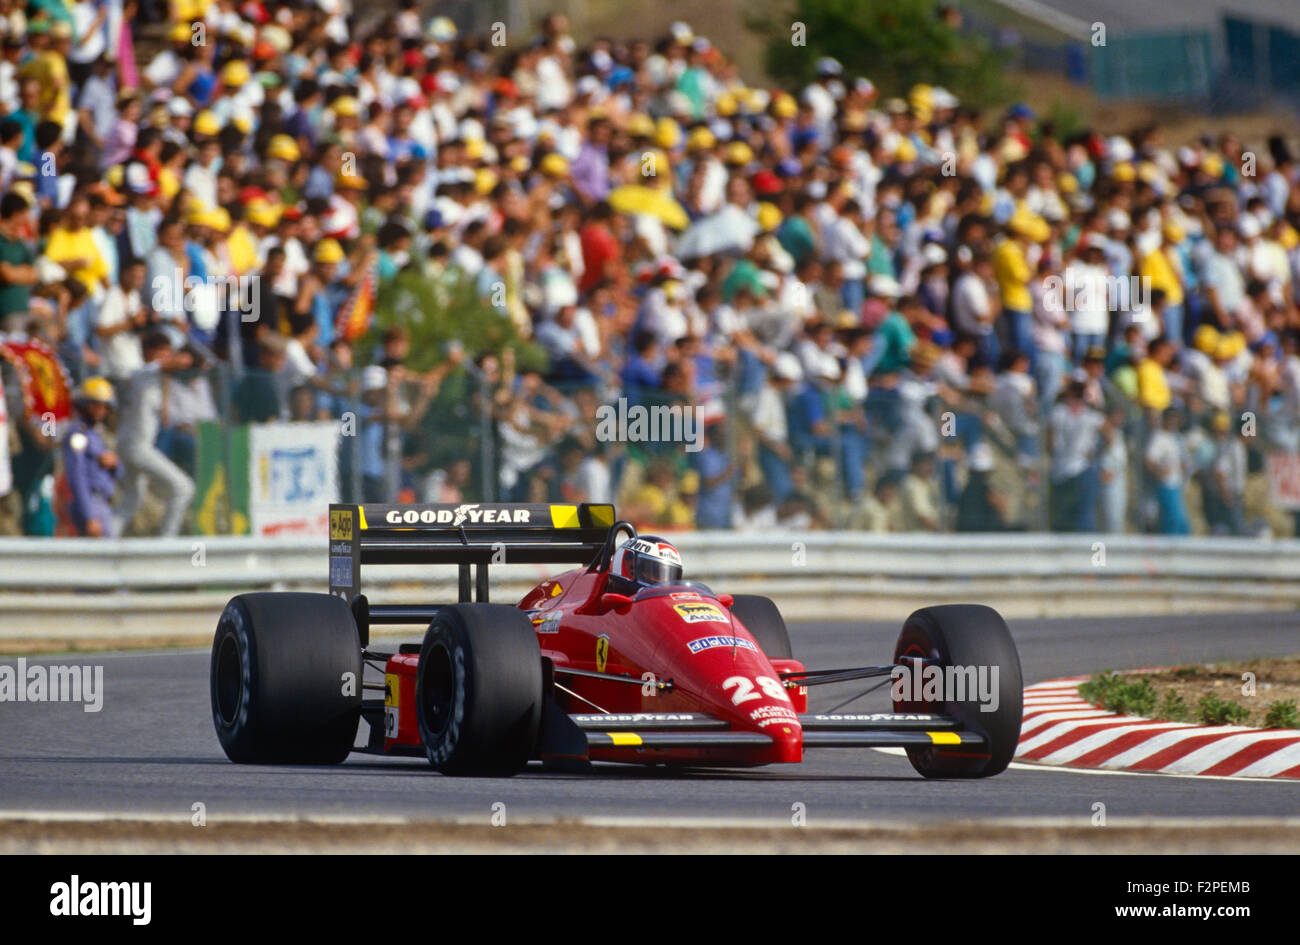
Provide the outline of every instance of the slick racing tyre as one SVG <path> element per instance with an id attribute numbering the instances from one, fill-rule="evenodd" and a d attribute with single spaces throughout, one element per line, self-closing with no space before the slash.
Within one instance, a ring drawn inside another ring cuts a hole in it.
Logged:
<path id="1" fill-rule="evenodd" d="M 352 614 L 344 599 L 325 594 L 301 593 L 250 593 L 231 598 L 220 618 L 213 643 L 210 674 L 212 712 L 217 735 L 228 758 L 239 764 L 335 764 L 343 761 L 352 749 L 360 715 L 362 680 L 361 650 Z"/>
<path id="2" fill-rule="evenodd" d="M 769 659 L 792 659 L 792 651 L 785 623 L 776 605 L 769 598 L 753 595 L 736 595 L 731 609 L 732 613 L 749 632 Z"/>
<path id="3" fill-rule="evenodd" d="M 426 630 L 417 671 L 416 697 L 419 731 L 431 764 L 443 774 L 509 776 L 518 773 L 535 753 L 543 704 L 543 680 L 541 654 L 533 628 L 526 615 L 515 607 L 496 604 L 461 604 L 441 608 Z"/>
<path id="4" fill-rule="evenodd" d="M 982 605 L 958 604 L 921 608 L 907 618 L 897 642 L 894 657 L 895 664 L 919 658 L 939 667 L 961 667 L 981 674 L 996 695 L 996 708 L 988 712 L 979 695 L 979 686 L 964 686 L 966 697 L 958 701 L 946 685 L 942 704 L 894 698 L 894 712 L 931 712 L 949 715 L 961 722 L 964 730 L 983 734 L 987 747 L 955 746 L 948 748 L 940 746 L 908 747 L 906 751 L 915 770 L 927 778 L 979 778 L 993 776 L 1006 769 L 1014 754 L 1020 734 L 1023 706 L 1023 689 L 1019 656 L 1004 620 L 995 610 Z"/>

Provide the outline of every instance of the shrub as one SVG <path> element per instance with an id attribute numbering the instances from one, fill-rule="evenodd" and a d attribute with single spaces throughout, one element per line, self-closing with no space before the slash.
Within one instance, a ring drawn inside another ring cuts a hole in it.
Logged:
<path id="1" fill-rule="evenodd" d="M 1156 714 L 1158 718 L 1170 721 L 1181 722 L 1191 721 L 1191 713 L 1190 708 L 1180 694 L 1173 690 L 1167 690 L 1162 698 Z"/>
<path id="2" fill-rule="evenodd" d="M 1208 693 L 1202 697 L 1197 706 L 1198 716 L 1201 723 L 1205 725 L 1222 725 L 1241 724 L 1249 717 L 1249 711 L 1239 703 L 1222 699 L 1213 693 Z"/>
<path id="3" fill-rule="evenodd" d="M 1096 676 L 1081 685 L 1079 690 L 1082 697 L 1108 710 L 1116 713 L 1148 716 L 1154 711 L 1157 701 L 1157 694 L 1148 677 L 1135 678 L 1108 672 Z"/>
<path id="4" fill-rule="evenodd" d="M 1264 726 L 1270 728 L 1300 728 L 1300 712 L 1297 708 L 1297 700 L 1288 700 L 1284 701 L 1277 701 L 1270 704 L 1264 719 Z"/>

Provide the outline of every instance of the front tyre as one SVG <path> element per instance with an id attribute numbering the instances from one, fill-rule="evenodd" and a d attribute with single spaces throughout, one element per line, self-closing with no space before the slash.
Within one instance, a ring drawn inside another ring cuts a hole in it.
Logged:
<path id="1" fill-rule="evenodd" d="M 786 626 L 778 608 L 769 598 L 755 595 L 735 595 L 730 611 L 749 632 L 768 659 L 792 659 L 792 650 Z"/>
<path id="2" fill-rule="evenodd" d="M 540 649 L 531 623 L 523 612 L 512 606 L 493 604 L 461 604 L 441 608 L 427 629 L 421 649 L 416 688 L 417 717 L 420 733 L 430 763 L 444 775 L 510 776 L 519 772 L 536 753 L 543 702 L 543 679 Z"/>
<path id="3" fill-rule="evenodd" d="M 361 649 L 351 611 L 344 600 L 323 593 L 252 593 L 232 597 L 220 617 L 213 643 L 210 670 L 210 693 L 214 725 L 223 750 L 231 761 L 244 764 L 335 764 L 343 761 L 352 749 L 360 716 L 362 679 Z"/>
<path id="4" fill-rule="evenodd" d="M 914 769 L 927 778 L 981 778 L 996 775 L 1007 767 L 1015 753 L 1020 734 L 1023 706 L 1023 686 L 1019 657 L 1006 623 L 997 611 L 983 605 L 955 604 L 921 608 L 908 617 L 896 644 L 894 663 L 922 659 L 931 665 L 984 672 L 991 683 L 995 667 L 997 674 L 993 689 L 997 702 L 992 710 L 979 698 L 978 687 L 964 686 L 966 698 L 954 699 L 955 693 L 945 691 L 943 705 L 894 698 L 894 712 L 937 712 L 957 718 L 965 730 L 981 734 L 986 740 L 985 748 L 928 746 L 905 749 Z"/>

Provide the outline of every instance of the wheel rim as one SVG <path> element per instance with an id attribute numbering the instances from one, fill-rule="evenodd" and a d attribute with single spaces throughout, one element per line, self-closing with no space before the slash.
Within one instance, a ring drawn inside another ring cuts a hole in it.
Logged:
<path id="1" fill-rule="evenodd" d="M 217 657 L 216 686 L 218 715 L 222 724 L 227 727 L 233 725 L 236 720 L 243 693 L 243 675 L 238 643 L 234 634 L 228 634 L 221 642 Z"/>
<path id="2" fill-rule="evenodd" d="M 422 660 L 426 667 L 424 671 L 421 701 L 426 728 L 434 735 L 440 735 L 446 730 L 451 714 L 454 697 L 454 678 L 450 653 L 444 644 L 439 643 L 431 647 Z"/>

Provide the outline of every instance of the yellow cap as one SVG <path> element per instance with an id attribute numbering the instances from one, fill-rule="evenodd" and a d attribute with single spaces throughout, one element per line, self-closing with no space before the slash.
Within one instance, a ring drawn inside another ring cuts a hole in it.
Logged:
<path id="1" fill-rule="evenodd" d="M 485 196 L 491 192 L 496 186 L 499 180 L 498 176 L 495 171 L 489 168 L 480 168 L 475 173 L 474 183 L 476 192 L 481 196 Z"/>
<path id="2" fill-rule="evenodd" d="M 1136 171 L 1132 164 L 1128 162 L 1123 162 L 1115 166 L 1112 171 L 1112 177 L 1116 180 L 1122 182 L 1130 182 L 1136 179 Z"/>
<path id="3" fill-rule="evenodd" d="M 232 116 L 230 124 L 243 133 L 247 134 L 252 131 L 253 125 L 253 120 L 250 114 L 245 112 L 241 112 Z"/>
<path id="4" fill-rule="evenodd" d="M 729 117 L 733 115 L 738 111 L 739 103 L 735 94 L 728 92 L 724 92 L 719 94 L 715 101 L 715 110 L 717 115 L 721 117 Z"/>
<path id="5" fill-rule="evenodd" d="M 363 175 L 356 173 L 340 173 L 336 175 L 335 182 L 337 187 L 353 190 L 365 190 L 368 186 L 368 182 Z"/>
<path id="6" fill-rule="evenodd" d="M 716 139 L 712 132 L 706 127 L 701 126 L 693 130 L 687 139 L 686 147 L 688 151 L 707 150 L 712 149 L 716 144 Z"/>
<path id="7" fill-rule="evenodd" d="M 188 42 L 192 40 L 192 27 L 190 23 L 182 22 L 178 22 L 171 27 L 168 34 L 168 38 L 173 42 Z"/>
<path id="8" fill-rule="evenodd" d="M 86 378 L 76 391 L 75 400 L 82 403 L 87 401 L 111 405 L 115 404 L 115 397 L 113 387 L 107 379 L 97 376 Z"/>
<path id="9" fill-rule="evenodd" d="M 1202 324 L 1197 329 L 1194 335 L 1193 342 L 1195 349 L 1212 356 L 1219 343 L 1220 337 L 1218 330 L 1210 324 Z"/>
<path id="10" fill-rule="evenodd" d="M 286 134 L 281 133 L 273 136 L 268 145 L 267 153 L 269 158 L 290 162 L 297 162 L 301 156 L 300 148 L 294 138 Z"/>
<path id="11" fill-rule="evenodd" d="M 638 112 L 629 116 L 626 126 L 627 133 L 632 137 L 649 138 L 655 135 L 655 123 L 648 115 Z"/>
<path id="12" fill-rule="evenodd" d="M 542 173 L 548 177 L 557 178 L 567 177 L 569 173 L 569 162 L 559 153 L 552 152 L 544 157 L 540 163 L 539 167 Z"/>
<path id="13" fill-rule="evenodd" d="M 798 105 L 795 99 L 787 93 L 782 92 L 773 97 L 771 105 L 772 111 L 776 118 L 787 119 L 795 117 L 798 112 Z"/>
<path id="14" fill-rule="evenodd" d="M 355 117 L 359 115 L 360 111 L 360 103 L 355 97 L 348 95 L 343 95 L 334 100 L 330 107 L 337 116 L 344 117 Z"/>
<path id="15" fill-rule="evenodd" d="M 275 206 L 265 199 L 255 199 L 248 204 L 245 214 L 246 219 L 251 223 L 266 227 L 273 227 L 278 223 L 280 214 Z"/>
<path id="16" fill-rule="evenodd" d="M 345 257 L 344 251 L 338 241 L 332 238 L 325 238 L 318 243 L 313 254 L 313 259 L 320 263 L 337 263 L 342 261 Z"/>
<path id="17" fill-rule="evenodd" d="M 465 155 L 467 159 L 476 161 L 482 159 L 485 148 L 485 142 L 483 138 L 475 136 L 466 138 L 464 142 L 465 150 Z"/>
<path id="18" fill-rule="evenodd" d="M 232 60 L 223 67 L 220 74 L 222 83 L 227 86 L 237 87 L 248 83 L 252 74 L 248 64 L 240 60 Z"/>
<path id="19" fill-rule="evenodd" d="M 212 111 L 205 110 L 198 113 L 195 117 L 192 126 L 193 130 L 196 134 L 213 137 L 220 133 L 221 125 L 220 121 Z"/>
<path id="20" fill-rule="evenodd" d="M 1057 185 L 1061 193 L 1066 194 L 1072 194 L 1077 192 L 1079 186 L 1077 178 L 1072 174 L 1063 172 L 1058 176 Z"/>
<path id="21" fill-rule="evenodd" d="M 729 165 L 742 166 L 751 162 L 754 158 L 754 153 L 748 144 L 740 141 L 734 141 L 727 145 L 725 153 L 725 163 Z"/>
<path id="22" fill-rule="evenodd" d="M 232 221 L 229 213 L 224 207 L 218 207 L 208 212 L 206 225 L 220 233 L 226 233 L 230 232 Z"/>
<path id="23" fill-rule="evenodd" d="M 1208 175 L 1214 178 L 1218 178 L 1222 176 L 1224 169 L 1224 163 L 1221 157 L 1216 154 L 1208 154 L 1202 159 L 1201 169 Z"/>
<path id="24" fill-rule="evenodd" d="M 655 127 L 655 142 L 659 147 L 670 150 L 676 148 L 681 140 L 681 129 L 677 122 L 670 117 L 664 116 L 657 120 Z"/>
<path id="25" fill-rule="evenodd" d="M 783 216 L 780 210 L 773 204 L 769 202 L 760 202 L 758 206 L 757 221 L 762 231 L 770 232 L 776 229 L 782 222 Z"/>
<path id="26" fill-rule="evenodd" d="M 1045 241 L 1051 236 L 1050 225 L 1040 216 L 1022 209 L 1017 211 L 1012 217 L 1008 224 L 1011 231 L 1036 243 Z"/>
<path id="27" fill-rule="evenodd" d="M 1172 221 L 1167 221 L 1163 224 L 1162 231 L 1163 237 L 1167 242 L 1175 244 L 1180 243 L 1185 239 L 1186 235 L 1184 229 L 1176 223 Z"/>
<path id="28" fill-rule="evenodd" d="M 915 160 L 918 155 L 918 151 L 915 145 L 910 138 L 904 137 L 900 137 L 894 156 L 896 161 L 900 163 L 909 163 Z"/>

